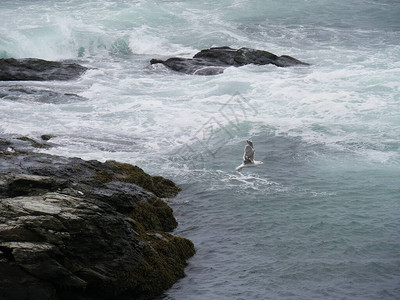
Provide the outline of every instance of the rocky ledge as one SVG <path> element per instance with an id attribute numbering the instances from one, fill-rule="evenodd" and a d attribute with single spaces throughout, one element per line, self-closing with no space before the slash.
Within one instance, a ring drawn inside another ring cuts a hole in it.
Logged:
<path id="1" fill-rule="evenodd" d="M 248 48 L 233 49 L 229 47 L 213 47 L 215 48 L 205 49 L 198 53 L 191 59 L 174 57 L 166 60 L 152 59 L 149 63 L 154 64 L 160 63 L 175 71 L 176 71 L 188 74 L 203 75 L 214 75 L 223 73 L 224 69 L 231 66 L 238 67 L 250 64 L 262 65 L 271 64 L 280 67 L 287 67 L 301 65 L 310 65 L 288 55 L 278 56 L 272 53 L 266 51 Z"/>
<path id="2" fill-rule="evenodd" d="M 0 81 L 28 81 L 26 80 L 35 81 L 58 80 L 70 80 L 78 77 L 84 73 L 88 68 L 75 63 L 50 61 L 33 58 L 18 59 L 10 58 L 6 59 L 0 59 Z"/>
<path id="3" fill-rule="evenodd" d="M 172 210 L 161 198 L 175 196 L 180 190 L 173 182 L 162 177 L 148 175 L 139 167 L 113 161 L 85 161 L 78 158 L 68 158 L 33 152 L 31 148 L 44 148 L 52 146 L 46 141 L 36 141 L 30 138 L 0 137 L 0 299 L 152 299 L 183 276 L 186 260 L 195 253 L 193 242 L 167 233 L 177 226 Z"/>

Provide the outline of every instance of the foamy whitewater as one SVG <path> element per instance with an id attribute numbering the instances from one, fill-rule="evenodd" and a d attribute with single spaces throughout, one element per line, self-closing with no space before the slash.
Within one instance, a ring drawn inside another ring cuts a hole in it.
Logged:
<path id="1" fill-rule="evenodd" d="M 237 0 L 209 1 L 93 1 L 8 0 L 0 2 L 0 57 L 33 57 L 50 60 L 70 60 L 91 68 L 81 78 L 67 82 L 0 82 L 0 132 L 21 134 L 37 138 L 43 133 L 57 136 L 51 141 L 61 146 L 46 151 L 52 154 L 102 160 L 115 160 L 136 164 L 149 173 L 170 177 L 184 189 L 179 196 L 168 200 L 180 224 L 175 233 L 193 240 L 198 251 L 186 269 L 186 276 L 165 293 L 163 298 L 171 300 L 238 299 L 400 299 L 400 2 L 396 0 L 314 1 Z M 152 58 L 165 59 L 173 56 L 190 57 L 200 50 L 214 46 L 249 47 L 269 51 L 278 55 L 287 54 L 313 65 L 309 67 L 278 68 L 272 65 L 229 68 L 221 75 L 211 76 L 182 75 L 149 62 Z M 236 172 L 234 168 L 240 164 L 247 138 L 253 139 L 257 160 L 264 160 L 265 165 Z"/>

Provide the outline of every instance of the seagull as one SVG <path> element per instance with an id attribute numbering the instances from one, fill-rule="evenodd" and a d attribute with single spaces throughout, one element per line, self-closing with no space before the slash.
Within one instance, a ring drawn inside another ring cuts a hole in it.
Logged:
<path id="1" fill-rule="evenodd" d="M 245 146 L 243 158 L 243 164 L 253 164 L 254 162 L 254 158 L 255 152 L 253 144 L 251 140 L 247 140 L 247 145 Z"/>

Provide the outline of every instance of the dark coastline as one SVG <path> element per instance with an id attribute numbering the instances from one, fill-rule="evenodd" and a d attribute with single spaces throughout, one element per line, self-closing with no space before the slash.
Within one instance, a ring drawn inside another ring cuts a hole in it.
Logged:
<path id="1" fill-rule="evenodd" d="M 181 189 L 171 181 L 159 176 L 150 176 L 138 167 L 114 161 L 87 161 L 77 158 L 68 158 L 35 152 L 35 149 L 51 147 L 51 141 L 35 140 L 27 137 L 2 135 L 0 139 L 0 274 L 0 299 L 153 299 L 174 284 L 179 278 L 183 277 L 187 259 L 194 255 L 195 251 L 192 241 L 169 234 L 177 225 L 172 210 L 162 199 L 175 196 Z"/>

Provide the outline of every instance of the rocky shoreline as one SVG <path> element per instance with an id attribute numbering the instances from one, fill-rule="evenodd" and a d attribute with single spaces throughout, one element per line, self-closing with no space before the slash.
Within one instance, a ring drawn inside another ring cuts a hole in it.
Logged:
<path id="1" fill-rule="evenodd" d="M 77 158 L 68 158 L 35 152 L 34 149 L 52 147 L 48 140 L 52 136 L 43 136 L 41 142 L 27 137 L 0 136 L 0 275 L 0 299 L 152 299 L 173 285 L 179 278 L 183 277 L 187 259 L 195 254 L 194 244 L 186 239 L 169 234 L 177 225 L 172 209 L 161 199 L 175 196 L 181 189 L 171 181 L 162 177 L 148 175 L 139 167 L 114 161 L 87 161 Z"/>
<path id="2" fill-rule="evenodd" d="M 50 135 L 42 135 L 40 141 L 24 136 L 0 136 L 0 300 L 9 299 L 152 299 L 173 285 L 179 278 L 183 277 L 187 259 L 195 254 L 193 242 L 169 234 L 177 225 L 172 209 L 161 199 L 176 196 L 181 189 L 168 179 L 158 176 L 151 176 L 138 167 L 114 161 L 87 161 L 77 158 L 69 158 L 40 153 L 34 150 L 52 147 Z M 229 66 L 240 67 L 249 64 L 263 65 L 270 64 L 280 67 L 300 66 L 308 64 L 290 56 L 285 55 L 279 56 L 266 51 L 247 48 L 216 47 L 202 50 L 192 58 L 173 57 L 166 60 L 152 59 L 150 64 L 162 64 L 177 72 L 196 75 L 219 75 Z M 55 62 L 33 58 L 19 59 L 0 59 L 0 81 L 29 81 L 68 80 L 80 77 L 88 68 L 69 61 Z M 52 95 L 52 104 L 72 99 L 83 100 L 79 95 L 27 88 L 20 83 L 0 93 L 0 98 L 7 97 L 9 92 L 23 93 L 36 101 L 41 101 L 41 94 Z"/>

